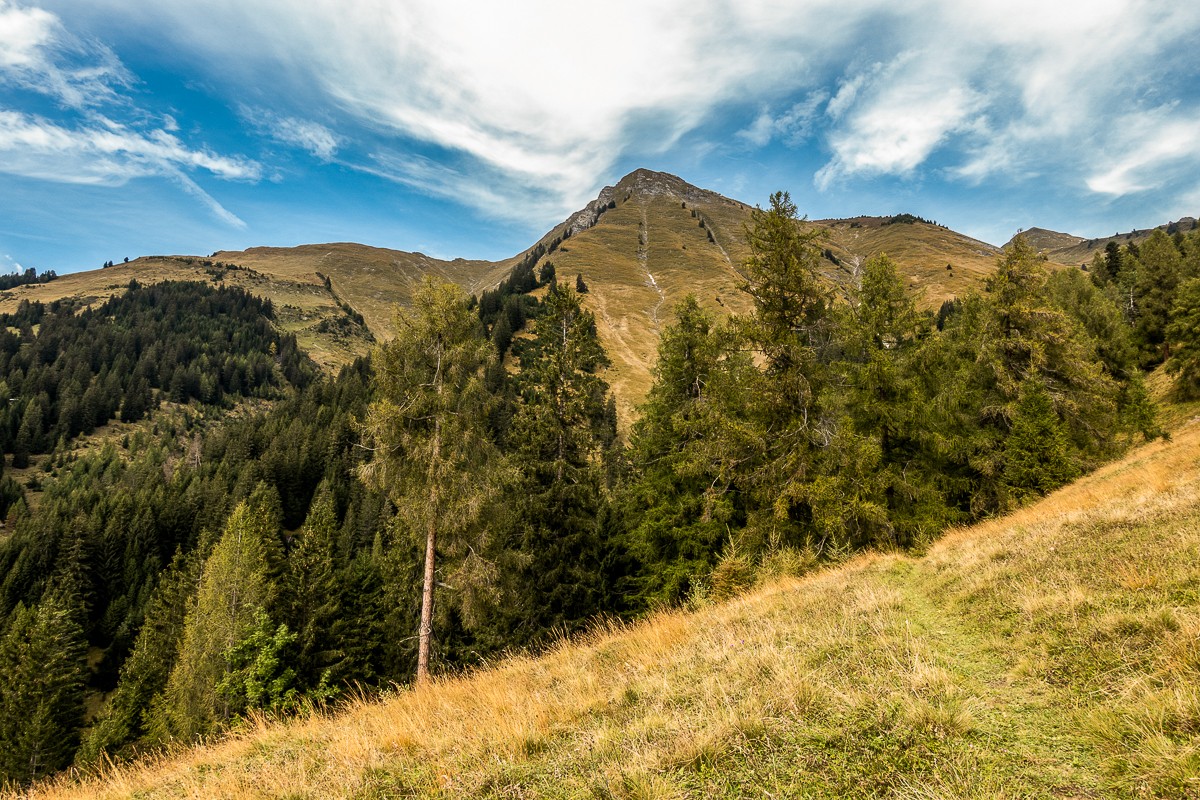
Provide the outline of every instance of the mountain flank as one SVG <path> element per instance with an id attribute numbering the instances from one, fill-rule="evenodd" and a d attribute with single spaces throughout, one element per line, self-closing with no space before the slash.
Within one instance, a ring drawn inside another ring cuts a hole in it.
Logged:
<path id="1" fill-rule="evenodd" d="M 807 575 L 805 563 L 777 563 L 777 576 L 750 593 L 720 604 L 699 599 L 690 611 L 664 612 L 631 627 L 603 628 L 539 657 L 513 656 L 485 670 L 286 724 L 258 721 L 227 741 L 35 786 L 28 798 L 309 797 L 578 797 L 775 796 L 840 797 L 912 796 L 1185 797 L 1196 796 L 1200 609 L 1200 426 L 1194 422 L 1012 515 L 946 535 L 921 557 L 873 552 Z"/>

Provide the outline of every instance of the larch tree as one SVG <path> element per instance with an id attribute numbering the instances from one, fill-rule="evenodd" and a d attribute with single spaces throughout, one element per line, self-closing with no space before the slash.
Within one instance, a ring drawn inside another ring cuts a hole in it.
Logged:
<path id="1" fill-rule="evenodd" d="M 150 732 L 154 738 L 191 740 L 224 726 L 247 709 L 232 702 L 228 693 L 219 690 L 234 670 L 230 655 L 255 633 L 261 622 L 259 615 L 272 604 L 275 589 L 267 575 L 279 549 L 278 534 L 280 523 L 277 509 L 265 502 L 242 502 L 231 513 L 223 533 L 203 565 L 195 600 L 186 614 L 179 653 L 164 690 L 151 715 Z"/>
<path id="2" fill-rule="evenodd" d="M 439 552 L 474 560 L 480 556 L 468 540 L 481 516 L 490 493 L 485 467 L 495 450 L 487 425 L 491 397 L 485 386 L 485 372 L 497 355 L 462 289 L 427 277 L 413 296 L 412 305 L 396 314 L 396 338 L 379 348 L 375 356 L 376 394 L 363 423 L 363 432 L 374 457 L 361 468 L 361 476 L 370 485 L 386 493 L 396 505 L 402 521 L 424 537 L 424 560 L 416 677 L 418 685 L 429 679 Z"/>

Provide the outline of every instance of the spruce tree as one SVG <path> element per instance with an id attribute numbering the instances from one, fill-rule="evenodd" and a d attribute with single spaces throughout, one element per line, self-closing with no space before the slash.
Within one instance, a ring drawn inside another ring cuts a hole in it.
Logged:
<path id="1" fill-rule="evenodd" d="M 935 436 L 927 423 L 926 396 L 918 379 L 917 351 L 932 327 L 930 317 L 919 313 L 895 265 L 885 254 L 869 259 L 862 268 L 860 285 L 851 292 L 849 304 L 839 313 L 838 336 L 842 357 L 838 369 L 845 389 L 840 393 L 848 423 L 839 430 L 840 440 L 858 451 L 860 458 L 847 461 L 847 470 L 830 470 L 830 459 L 825 458 L 820 470 L 842 484 L 849 533 L 854 544 L 910 544 L 942 528 L 952 517 L 936 484 L 932 454 Z M 878 447 L 878 462 L 873 454 Z"/>
<path id="2" fill-rule="evenodd" d="M 112 757 L 130 755 L 140 747 L 157 743 L 169 733 L 162 715 L 167 712 L 161 695 L 176 663 L 184 632 L 185 619 L 196 588 L 201 562 L 200 554 L 195 551 L 188 556 L 178 555 L 159 578 L 131 653 L 121 670 L 116 689 L 103 705 L 97 718 L 85 736 L 77 761 L 92 765 L 105 756 Z M 157 715 L 160 722 L 152 733 L 151 724 Z"/>
<path id="3" fill-rule="evenodd" d="M 747 469 L 759 463 L 766 446 L 758 431 L 754 412 L 765 392 L 763 378 L 731 329 L 719 327 L 690 294 L 675 306 L 676 322 L 663 330 L 653 371 L 654 381 L 633 428 L 630 457 L 635 477 L 622 488 L 623 505 L 630 527 L 627 546 L 638 565 L 638 577 L 631 591 L 642 606 L 679 601 L 709 575 L 729 530 L 745 524 Z"/>
<path id="4" fill-rule="evenodd" d="M 1174 241 L 1162 230 L 1156 229 L 1138 249 L 1136 282 L 1137 312 L 1135 328 L 1142 351 L 1141 365 L 1148 370 L 1163 363 L 1170 354 L 1166 330 L 1179 283 L 1184 277 L 1182 256 Z"/>
<path id="5" fill-rule="evenodd" d="M 517 382 L 520 401 L 512 426 L 512 449 L 526 479 L 522 484 L 520 553 L 523 557 L 523 587 L 518 608 L 519 626 L 528 636 L 555 629 L 570 629 L 603 607 L 605 591 L 603 576 L 606 543 L 601 541 L 596 519 L 602 500 L 604 446 L 616 433 L 608 430 L 607 386 L 598 372 L 609 362 L 598 340 L 593 315 L 582 307 L 578 293 L 563 284 L 553 286 L 542 304 Z"/>
<path id="6" fill-rule="evenodd" d="M 1058 488 L 1078 476 L 1079 472 L 1071 457 L 1071 449 L 1063 426 L 1041 382 L 1034 376 L 1022 383 L 1021 395 L 1015 409 L 1011 429 L 1005 442 L 1003 475 L 1004 482 L 1017 500 L 1033 495 L 1042 495 Z"/>
<path id="7" fill-rule="evenodd" d="M 1180 286 L 1173 306 L 1169 325 L 1166 330 L 1166 340 L 1170 345 L 1171 355 L 1166 365 L 1167 370 L 1176 377 L 1175 388 L 1182 399 L 1200 399 L 1200 278 L 1193 278 Z"/>
<path id="8" fill-rule="evenodd" d="M 171 738 L 189 741 L 225 726 L 247 709 L 237 703 L 238 697 L 217 690 L 233 669 L 231 654 L 256 629 L 258 613 L 270 607 L 275 589 L 267 579 L 269 555 L 278 537 L 278 518 L 270 507 L 242 502 L 231 514 L 221 537 L 204 563 L 195 600 L 187 612 L 178 656 L 151 724 L 152 735 L 164 739 Z"/>
<path id="9" fill-rule="evenodd" d="M 17 606 L 0 641 L 0 756 L 0 785 L 7 781 L 23 784 L 53 773 L 69 764 L 77 745 L 83 720 L 86 677 L 86 643 L 76 616 L 63 599 L 52 593 L 35 607 Z"/>

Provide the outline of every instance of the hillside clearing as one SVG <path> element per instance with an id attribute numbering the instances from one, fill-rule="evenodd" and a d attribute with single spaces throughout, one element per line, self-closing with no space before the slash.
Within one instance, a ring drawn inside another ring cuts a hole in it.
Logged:
<path id="1" fill-rule="evenodd" d="M 538 658 L 514 657 L 478 673 L 288 725 L 261 723 L 227 741 L 83 779 L 38 786 L 29 797 L 621 797 L 1004 797 L 1200 797 L 1200 425 L 1193 421 L 1167 442 L 1153 443 L 1012 516 L 948 534 L 923 557 L 873 553 L 803 578 L 782 578 L 729 603 L 660 614 L 636 626 L 603 630 Z"/>

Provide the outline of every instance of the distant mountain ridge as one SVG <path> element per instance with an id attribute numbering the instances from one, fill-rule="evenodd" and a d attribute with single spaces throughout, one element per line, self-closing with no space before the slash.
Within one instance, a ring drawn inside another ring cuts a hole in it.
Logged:
<path id="1" fill-rule="evenodd" d="M 1036 249 L 1045 254 L 1048 260 L 1065 265 L 1080 266 L 1088 264 L 1096 252 L 1102 252 L 1111 241 L 1119 245 L 1136 244 L 1145 240 L 1157 229 L 1172 235 L 1178 232 L 1187 233 L 1200 225 L 1196 218 L 1185 216 L 1177 220 L 1147 229 L 1136 229 L 1123 233 L 1117 233 L 1112 236 L 1088 239 L 1070 234 L 1037 227 L 1018 232 Z M 1011 246 L 1011 239 L 1004 247 Z"/>

